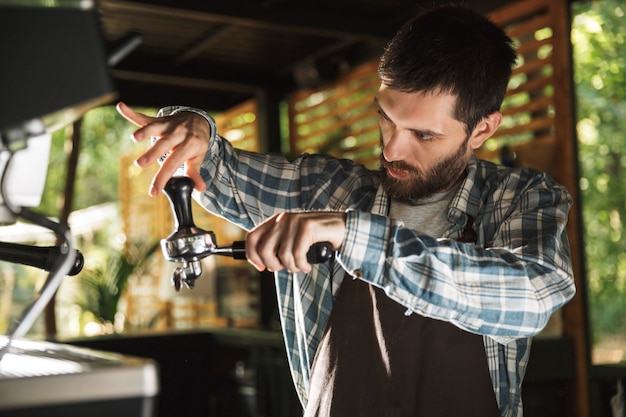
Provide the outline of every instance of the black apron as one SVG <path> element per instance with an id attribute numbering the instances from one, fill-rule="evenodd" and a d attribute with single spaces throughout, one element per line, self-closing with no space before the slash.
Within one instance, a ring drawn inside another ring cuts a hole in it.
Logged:
<path id="1" fill-rule="evenodd" d="M 346 275 L 342 283 L 323 338 L 318 348 L 312 369 L 308 401 L 304 417 L 460 417 L 500 417 L 489 371 L 482 336 L 467 332 L 449 323 L 424 317 L 414 313 L 407 316 L 405 307 L 387 297 L 383 290 Z"/>

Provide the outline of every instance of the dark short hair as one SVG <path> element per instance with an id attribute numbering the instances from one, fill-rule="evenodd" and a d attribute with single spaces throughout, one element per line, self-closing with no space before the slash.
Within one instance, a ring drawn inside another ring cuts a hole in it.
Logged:
<path id="1" fill-rule="evenodd" d="M 511 74 L 512 68 L 517 58 L 512 41 L 499 27 L 483 15 L 464 6 L 454 5 L 446 5 L 428 10 L 418 15 L 403 25 L 387 46 L 382 55 L 379 66 L 379 72 L 382 82 L 391 88 L 406 92 L 448 93 L 456 96 L 455 118 L 466 125 L 468 135 L 482 118 L 500 109 Z"/>

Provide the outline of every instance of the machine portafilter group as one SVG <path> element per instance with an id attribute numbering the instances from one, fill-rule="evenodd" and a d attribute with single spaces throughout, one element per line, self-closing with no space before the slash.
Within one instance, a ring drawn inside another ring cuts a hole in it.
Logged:
<path id="1" fill-rule="evenodd" d="M 171 282 L 176 291 L 180 290 L 182 284 L 191 289 L 195 287 L 195 280 L 201 276 L 202 269 L 200 260 L 210 255 L 218 255 L 227 256 L 237 259 L 246 259 L 245 241 L 235 241 L 231 245 L 217 246 L 215 235 L 212 231 L 207 231 L 197 227 L 193 220 L 191 207 L 193 182 L 189 177 L 180 176 L 171 178 L 164 188 L 164 193 L 168 198 L 174 215 L 175 229 L 167 238 L 161 240 L 161 248 L 166 261 L 179 262 L 183 265 L 175 269 L 172 275 Z M 312 263 L 322 263 L 334 257 L 331 245 L 327 242 L 320 242 L 312 246 L 307 255 L 308 261 Z"/>

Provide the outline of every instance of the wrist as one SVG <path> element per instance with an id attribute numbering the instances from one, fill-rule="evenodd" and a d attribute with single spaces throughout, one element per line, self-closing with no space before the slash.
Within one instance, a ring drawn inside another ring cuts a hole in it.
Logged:
<path id="1" fill-rule="evenodd" d="M 346 227 L 344 240 L 339 255 L 343 267 L 353 276 L 372 282 L 382 274 L 388 249 L 391 224 L 390 218 L 356 210 L 347 210 L 346 215 Z"/>
<path id="2" fill-rule="evenodd" d="M 157 114 L 157 117 L 168 116 L 183 112 L 189 112 L 194 113 L 200 116 L 206 120 L 209 125 L 210 129 L 210 141 L 213 142 L 218 133 L 215 121 L 208 113 L 203 110 L 197 108 L 186 106 L 170 106 L 161 108 Z"/>

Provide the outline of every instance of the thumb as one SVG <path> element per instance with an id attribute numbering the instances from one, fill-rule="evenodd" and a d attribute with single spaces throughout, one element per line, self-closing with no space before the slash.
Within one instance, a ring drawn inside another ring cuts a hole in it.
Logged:
<path id="1" fill-rule="evenodd" d="M 192 179 L 194 185 L 194 189 L 199 192 L 203 192 L 206 188 L 206 184 L 203 179 L 199 172 L 199 168 L 194 167 L 187 163 L 185 167 L 185 175 Z"/>

